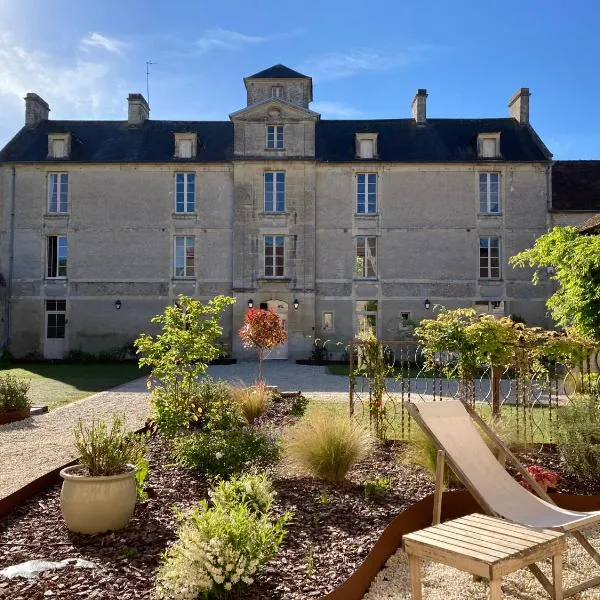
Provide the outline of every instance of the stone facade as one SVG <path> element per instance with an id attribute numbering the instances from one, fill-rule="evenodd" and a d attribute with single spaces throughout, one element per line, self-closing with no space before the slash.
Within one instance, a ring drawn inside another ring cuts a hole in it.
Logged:
<path id="1" fill-rule="evenodd" d="M 487 303 L 503 314 L 516 314 L 533 324 L 549 326 L 544 303 L 549 293 L 548 284 L 532 287 L 528 270 L 512 270 L 507 257 L 527 247 L 549 227 L 549 159 L 541 150 L 531 159 L 418 160 L 392 156 L 385 145 L 390 138 L 385 123 L 374 126 L 356 121 L 356 132 L 376 133 L 374 159 L 327 159 L 327 146 L 318 142 L 319 115 L 309 109 L 313 87 L 309 77 L 279 71 L 273 76 L 245 78 L 249 106 L 231 115 L 233 130 L 227 159 L 201 157 L 212 149 L 209 133 L 193 132 L 194 149 L 188 161 L 173 147 L 165 160 L 77 159 L 93 142 L 81 142 L 85 132 L 69 131 L 77 126 L 61 121 L 61 130 L 73 137 L 69 157 L 59 162 L 34 156 L 24 161 L 7 145 L 0 163 L 0 270 L 5 282 L 0 281 L 1 339 L 17 357 L 33 352 L 51 356 L 73 350 L 98 352 L 130 343 L 142 331 L 152 331 L 149 319 L 182 292 L 205 300 L 216 294 L 230 294 L 239 300 L 224 317 L 225 337 L 235 357 L 246 357 L 236 334 L 248 305 L 274 307 L 286 321 L 290 342 L 276 357 L 308 358 L 312 336 L 347 343 L 361 323 L 371 322 L 382 339 L 393 340 L 405 336 L 405 319 L 417 321 L 432 314 L 424 302 L 456 307 Z M 480 212 L 480 173 L 498 173 L 500 209 L 490 214 Z M 500 271 L 497 277 L 480 277 L 480 238 L 499 239 Z M 141 135 L 150 126 L 144 98 L 130 94 L 129 130 L 119 135 Z M 194 174 L 196 208 L 191 212 L 177 210 L 178 174 Z M 265 206 L 266 177 L 284 172 L 284 205 L 280 210 Z M 68 205 L 65 211 L 48 210 L 56 173 L 68 173 Z M 359 182 L 366 173 L 376 181 L 376 207 L 373 211 L 357 209 Z M 184 277 L 176 272 L 176 238 L 194 246 L 193 274 Z M 56 277 L 48 263 L 56 259 L 50 238 L 68 240 L 67 277 Z M 426 90 L 418 90 L 415 120 L 426 130 Z M 64 341 L 49 340 L 49 331 L 64 307 Z M 282 240 L 283 270 L 279 274 L 273 247 Z M 278 131 L 270 128 L 282 127 L 284 144 L 270 143 Z M 345 142 L 358 150 L 360 145 L 351 134 Z M 371 252 L 357 258 L 361 244 Z M 168 133 L 174 145 L 179 132 Z M 373 273 L 364 265 L 371 259 Z M 10 276 L 10 311 L 7 301 Z"/>

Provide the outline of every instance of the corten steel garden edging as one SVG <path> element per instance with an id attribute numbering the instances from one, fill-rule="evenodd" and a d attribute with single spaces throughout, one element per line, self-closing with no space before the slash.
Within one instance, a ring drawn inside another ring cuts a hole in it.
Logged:
<path id="1" fill-rule="evenodd" d="M 30 482 L 21 488 L 3 498 L 0 498 L 0 520 L 8 515 L 31 498 L 44 491 L 52 485 L 61 481 L 60 475 L 60 471 L 65 468 L 78 464 L 79 460 L 75 459 L 61 465 L 47 473 Z M 151 429 L 146 424 L 145 426 L 132 432 L 137 434 L 146 433 Z"/>
<path id="2" fill-rule="evenodd" d="M 361 600 L 369 588 L 371 583 L 390 557 L 401 547 L 403 534 L 404 535 L 432 525 L 433 493 L 406 509 L 390 522 L 361 565 L 346 581 L 320 600 Z M 442 512 L 442 520 L 448 520 L 458 518 L 474 512 L 484 512 L 468 491 L 451 491 L 443 493 Z M 600 495 L 586 496 L 562 494 L 549 494 L 559 507 L 571 510 L 584 511 L 600 510 Z"/>

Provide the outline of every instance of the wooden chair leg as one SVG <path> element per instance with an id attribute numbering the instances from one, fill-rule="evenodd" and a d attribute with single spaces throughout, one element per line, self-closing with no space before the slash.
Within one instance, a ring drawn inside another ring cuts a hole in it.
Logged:
<path id="1" fill-rule="evenodd" d="M 421 578 L 420 575 L 420 559 L 416 556 L 409 554 L 408 557 L 412 600 L 422 600 Z"/>
<path id="2" fill-rule="evenodd" d="M 434 495 L 433 518 L 433 525 L 439 524 L 441 520 L 441 515 L 442 499 L 444 487 L 444 478 L 445 454 L 443 450 L 437 450 L 436 477 Z"/>
<path id="3" fill-rule="evenodd" d="M 562 571 L 562 554 L 558 554 L 553 556 L 552 561 L 553 581 L 554 591 L 553 600 L 563 600 L 563 594 Z"/>
<path id="4" fill-rule="evenodd" d="M 502 598 L 501 583 L 501 579 L 490 579 L 489 582 L 489 600 L 501 600 Z"/>

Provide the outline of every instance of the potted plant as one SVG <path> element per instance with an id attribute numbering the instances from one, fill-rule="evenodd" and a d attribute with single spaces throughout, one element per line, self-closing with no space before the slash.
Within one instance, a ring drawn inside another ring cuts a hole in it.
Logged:
<path id="1" fill-rule="evenodd" d="M 12 375 L 8 374 L 4 376 L 0 376 L 0 424 L 3 424 L 24 419 L 29 417 L 31 404 L 27 394 L 30 387 L 29 381 L 22 380 Z"/>
<path id="2" fill-rule="evenodd" d="M 90 534 L 125 528 L 132 516 L 136 500 L 136 470 L 135 463 L 140 454 L 140 442 L 132 435 L 126 432 L 124 415 L 115 415 L 110 429 L 103 420 L 94 418 L 88 427 L 79 419 L 74 427 L 75 445 L 80 457 L 80 464 L 61 469 L 60 475 L 63 479 L 60 501 L 63 517 L 69 530 L 73 532 Z"/>

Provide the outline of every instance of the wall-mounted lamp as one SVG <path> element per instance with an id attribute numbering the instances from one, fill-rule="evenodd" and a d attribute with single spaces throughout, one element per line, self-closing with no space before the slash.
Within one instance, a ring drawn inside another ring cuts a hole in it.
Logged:
<path id="1" fill-rule="evenodd" d="M 425 309 L 428 310 L 430 309 L 431 304 L 429 300 L 430 299 L 425 299 L 424 304 Z"/>
<path id="2" fill-rule="evenodd" d="M 122 305 L 122 302 L 120 300 L 116 300 L 114 303 L 114 306 L 116 310 L 120 310 Z"/>
<path id="3" fill-rule="evenodd" d="M 293 306 L 295 310 L 297 310 L 299 306 L 299 302 L 297 298 L 295 298 L 293 302 Z"/>
<path id="4" fill-rule="evenodd" d="M 251 309 L 252 309 L 254 305 L 253 300 L 254 299 L 249 299 L 247 303 L 248 308 Z"/>

